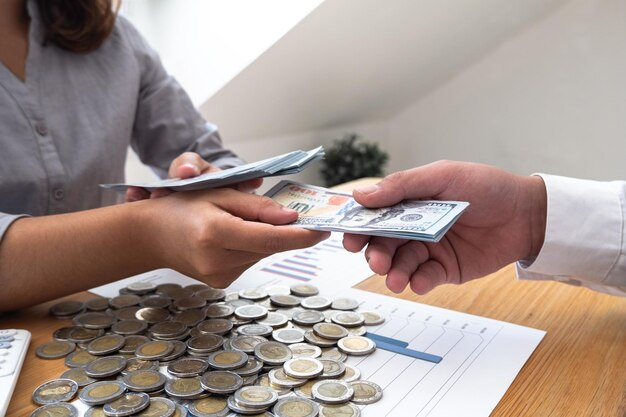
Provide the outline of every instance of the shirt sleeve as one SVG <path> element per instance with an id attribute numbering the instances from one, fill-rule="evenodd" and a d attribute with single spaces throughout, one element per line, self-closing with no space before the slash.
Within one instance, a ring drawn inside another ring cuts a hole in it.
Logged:
<path id="1" fill-rule="evenodd" d="M 1 244 L 4 236 L 8 229 L 14 221 L 20 218 L 29 216 L 22 214 L 17 215 L 4 213 L 0 213 L 0 244 Z"/>
<path id="2" fill-rule="evenodd" d="M 547 193 L 547 213 L 545 239 L 538 256 L 534 259 L 517 262 L 517 273 L 519 278 L 534 280 L 554 280 L 581 286 L 616 295 L 626 295 L 626 231 L 625 227 L 626 209 L 626 182 L 619 181 L 609 182 L 590 181 L 542 174 L 538 174 L 543 178 Z"/>
<path id="3" fill-rule="evenodd" d="M 166 177 L 170 162 L 183 152 L 189 151 L 198 153 L 207 161 L 221 168 L 229 168 L 243 163 L 234 152 L 224 147 L 216 126 L 206 122 L 196 109 L 186 93 L 174 78 L 169 75 L 164 68 L 157 53 L 148 44 L 132 24 L 120 16 L 119 21 L 136 58 L 140 76 L 139 88 L 133 135 L 131 145 L 143 163 L 149 166 L 161 177 Z"/>

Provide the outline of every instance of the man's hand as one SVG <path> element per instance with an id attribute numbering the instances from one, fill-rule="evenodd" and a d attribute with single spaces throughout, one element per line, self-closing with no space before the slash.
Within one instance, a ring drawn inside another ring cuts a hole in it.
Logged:
<path id="1" fill-rule="evenodd" d="M 545 233 L 546 209 L 546 194 L 543 180 L 536 176 L 518 176 L 491 166 L 470 163 L 441 161 L 432 164 L 391 174 L 378 184 L 354 190 L 353 197 L 362 205 L 372 208 L 389 206 L 408 199 L 431 199 L 468 201 L 471 205 L 439 243 L 434 243 L 348 234 L 344 235 L 344 246 L 348 251 L 357 252 L 367 245 L 365 253 L 370 267 L 376 274 L 387 275 L 387 286 L 393 291 L 399 293 L 408 285 L 418 294 L 424 294 L 441 284 L 450 283 L 459 284 L 495 271 L 511 262 L 536 256 L 542 246 Z"/>
<path id="2" fill-rule="evenodd" d="M 195 177 L 206 173 L 220 171 L 220 169 L 206 161 L 199 155 L 193 152 L 185 152 L 172 161 L 168 173 L 169 178 L 178 178 L 183 179 Z M 173 192 L 167 189 L 158 189 L 151 193 L 147 190 L 137 187 L 129 187 L 125 196 L 125 201 L 130 202 L 152 198 L 160 198 Z M 251 192 L 260 187 L 263 181 L 262 179 L 255 179 L 239 183 L 233 187 L 239 190 L 246 192 Z"/>

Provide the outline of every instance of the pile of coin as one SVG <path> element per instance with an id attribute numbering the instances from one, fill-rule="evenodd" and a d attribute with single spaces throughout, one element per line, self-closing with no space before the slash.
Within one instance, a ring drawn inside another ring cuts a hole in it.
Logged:
<path id="1" fill-rule="evenodd" d="M 85 416 L 126 416 L 130 415 L 158 417 L 182 416 L 213 417 L 232 415 L 251 415 L 285 417 L 346 416 L 357 417 L 362 413 L 357 405 L 370 404 L 382 398 L 382 388 L 373 382 L 361 380 L 359 369 L 344 363 L 349 355 L 368 355 L 376 349 L 375 343 L 366 336 L 366 326 L 384 323 L 384 317 L 376 311 L 359 311 L 359 301 L 347 298 L 331 299 L 321 296 L 317 288 L 308 284 L 245 289 L 232 294 L 200 284 L 183 287 L 177 284 L 155 285 L 149 282 L 136 282 L 121 290 L 119 295 L 110 299 L 98 297 L 85 302 L 65 301 L 51 307 L 50 314 L 62 319 L 71 319 L 73 324 L 57 329 L 53 334 L 53 340 L 36 348 L 36 355 L 45 359 L 64 358 L 68 370 L 57 379 L 43 384 L 33 392 L 32 401 L 40 406 L 30 416 L 78 416 L 78 411 L 70 402 L 76 396 L 90 407 Z"/>

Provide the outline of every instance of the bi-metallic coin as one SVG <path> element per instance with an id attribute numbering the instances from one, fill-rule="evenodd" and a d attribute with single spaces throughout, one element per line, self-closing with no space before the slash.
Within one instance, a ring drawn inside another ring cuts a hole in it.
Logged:
<path id="1" fill-rule="evenodd" d="M 150 398 L 148 394 L 141 392 L 134 392 L 130 393 L 126 393 L 119 398 L 104 405 L 103 410 L 104 414 L 111 417 L 121 417 L 133 415 L 147 408 L 150 403 Z"/>
<path id="2" fill-rule="evenodd" d="M 78 390 L 78 384 L 74 381 L 70 379 L 55 379 L 45 383 L 36 388 L 32 395 L 32 401 L 39 405 L 43 405 L 61 402 L 68 402 L 75 396 Z"/>

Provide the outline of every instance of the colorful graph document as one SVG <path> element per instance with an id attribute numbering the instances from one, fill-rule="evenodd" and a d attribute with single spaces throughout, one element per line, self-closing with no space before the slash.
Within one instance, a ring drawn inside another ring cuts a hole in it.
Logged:
<path id="1" fill-rule="evenodd" d="M 330 239 L 312 248 L 278 254 L 261 261 L 241 276 L 227 291 L 253 287 L 289 286 L 299 282 L 307 282 L 319 287 L 322 295 L 333 297 L 350 297 L 360 301 L 360 310 L 375 310 L 387 317 L 382 325 L 368 327 L 368 332 L 380 347 L 368 357 L 350 357 L 347 363 L 357 366 L 362 373 L 361 377 L 379 384 L 384 390 L 383 398 L 379 402 L 362 407 L 362 417 L 447 417 L 451 416 L 488 417 L 546 333 L 539 330 L 363 291 L 350 287 L 372 275 L 362 254 L 351 254 L 342 249 L 340 235 L 333 235 Z M 185 285 L 198 282 L 170 270 L 158 270 L 91 290 L 97 294 L 110 297 L 118 294 L 118 290 L 133 281 L 176 282 Z"/>

